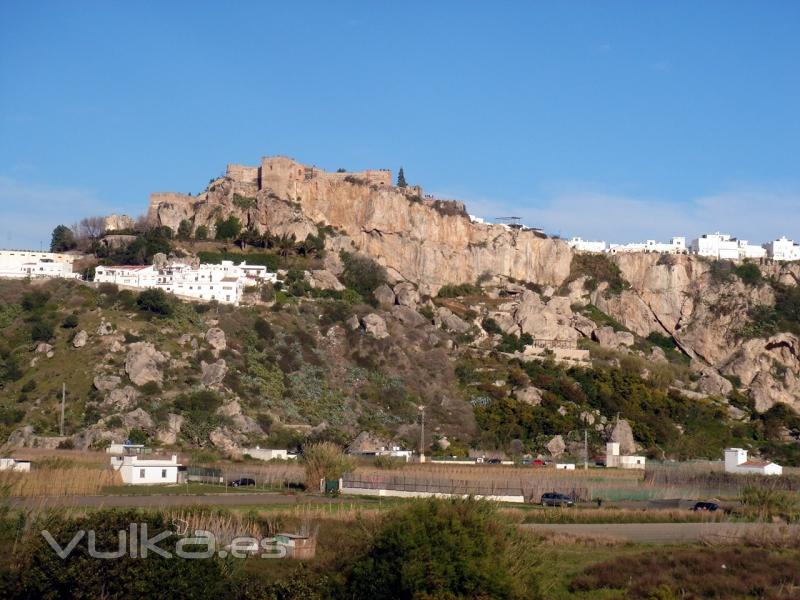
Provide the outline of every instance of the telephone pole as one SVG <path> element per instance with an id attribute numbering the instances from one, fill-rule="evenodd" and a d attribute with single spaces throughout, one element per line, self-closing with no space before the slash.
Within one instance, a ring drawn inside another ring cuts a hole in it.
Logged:
<path id="1" fill-rule="evenodd" d="M 62 395 L 60 415 L 60 436 L 64 437 L 64 426 L 65 404 L 65 383 L 62 383 Z"/>
<path id="2" fill-rule="evenodd" d="M 588 435 L 586 427 L 584 430 L 584 470 L 588 470 Z"/>
<path id="3" fill-rule="evenodd" d="M 420 442 L 419 449 L 420 459 L 420 463 L 425 463 L 424 444 L 424 435 L 425 413 L 424 414 L 425 407 L 421 405 L 419 406 L 420 414 Z"/>

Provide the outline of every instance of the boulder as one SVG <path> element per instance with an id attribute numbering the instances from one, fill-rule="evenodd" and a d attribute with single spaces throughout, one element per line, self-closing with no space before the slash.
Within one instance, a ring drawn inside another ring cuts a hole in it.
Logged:
<path id="1" fill-rule="evenodd" d="M 81 330 L 75 335 L 73 339 L 72 344 L 74 348 L 81 348 L 85 346 L 88 340 L 88 335 L 85 330 Z"/>
<path id="2" fill-rule="evenodd" d="M 382 339 L 389 336 L 385 320 L 380 315 L 373 313 L 371 313 L 362 318 L 362 323 L 367 334 L 371 335 L 377 339 Z"/>
<path id="3" fill-rule="evenodd" d="M 552 457 L 557 457 L 564 453 L 566 445 L 561 435 L 556 435 L 545 446 Z"/>
<path id="4" fill-rule="evenodd" d="M 346 288 L 330 270 L 312 270 L 304 273 L 304 278 L 312 288 L 317 289 L 326 290 L 341 291 Z"/>
<path id="5" fill-rule="evenodd" d="M 542 401 L 541 390 L 533 386 L 529 386 L 516 391 L 517 400 L 534 406 L 540 405 Z"/>
<path id="6" fill-rule="evenodd" d="M 36 346 L 35 351 L 37 353 L 47 354 L 53 351 L 53 346 L 47 343 L 41 342 Z"/>
<path id="7" fill-rule="evenodd" d="M 201 381 L 204 386 L 208 387 L 220 384 L 224 379 L 228 370 L 225 359 L 220 359 L 213 363 L 206 363 L 205 361 L 201 361 L 201 366 L 202 374 Z"/>
<path id="8" fill-rule="evenodd" d="M 233 400 L 226 403 L 221 406 L 216 410 L 216 414 L 218 415 L 232 418 L 237 416 L 242 415 L 242 409 L 240 404 L 237 400 Z"/>
<path id="9" fill-rule="evenodd" d="M 139 392 L 131 386 L 126 386 L 123 388 L 112 389 L 105 400 L 104 404 L 116 410 L 121 411 L 129 409 L 134 405 L 139 396 Z"/>
<path id="10" fill-rule="evenodd" d="M 707 395 L 727 397 L 733 390 L 733 385 L 730 381 L 719 374 L 714 368 L 699 364 L 697 360 L 692 362 L 692 370 L 699 374 L 700 376 L 696 383 L 698 391 Z"/>
<path id="11" fill-rule="evenodd" d="M 114 331 L 113 324 L 103 321 L 98 327 L 97 331 L 97 335 L 104 336 L 111 335 Z"/>
<path id="12" fill-rule="evenodd" d="M 416 309 L 420 301 L 420 296 L 414 285 L 408 282 L 401 282 L 394 287 L 394 292 L 397 300 L 397 304 L 408 307 L 412 309 Z"/>
<path id="13" fill-rule="evenodd" d="M 209 435 L 209 439 L 214 446 L 231 456 L 236 457 L 241 456 L 241 444 L 246 443 L 247 439 L 244 435 L 233 431 L 227 427 L 216 427 Z"/>
<path id="14" fill-rule="evenodd" d="M 594 413 L 587 411 L 582 411 L 579 416 L 582 423 L 590 426 L 595 424 L 596 417 Z"/>
<path id="15" fill-rule="evenodd" d="M 383 284 L 374 290 L 373 295 L 381 308 L 389 308 L 395 304 L 395 295 L 391 288 L 387 284 Z"/>
<path id="16" fill-rule="evenodd" d="M 616 349 L 622 346 L 630 347 L 635 343 L 635 339 L 632 333 L 624 331 L 616 331 L 610 326 L 606 326 L 601 328 L 595 329 L 592 333 L 592 338 L 604 347 Z"/>
<path id="17" fill-rule="evenodd" d="M 352 316 L 348 318 L 345 322 L 345 326 L 349 329 L 354 331 L 360 328 L 360 321 L 356 315 L 352 315 Z"/>
<path id="18" fill-rule="evenodd" d="M 620 419 L 616 421 L 610 433 L 610 441 L 619 443 L 620 449 L 620 453 L 624 455 L 630 455 L 636 453 L 636 446 L 630 424 L 624 419 Z"/>
<path id="19" fill-rule="evenodd" d="M 404 305 L 396 305 L 391 308 L 391 314 L 404 325 L 411 328 L 420 326 L 425 324 L 426 320 L 418 313 L 413 309 Z"/>
<path id="20" fill-rule="evenodd" d="M 346 449 L 347 454 L 365 454 L 374 453 L 390 446 L 389 440 L 383 438 L 372 432 L 362 431 L 350 444 Z"/>
<path id="21" fill-rule="evenodd" d="M 580 336 L 573 326 L 573 315 L 567 298 L 561 297 L 553 297 L 546 304 L 538 294 L 527 289 L 512 310 L 513 319 L 523 333 L 529 333 L 534 339 L 557 340 L 575 340 Z"/>
<path id="22" fill-rule="evenodd" d="M 172 445 L 176 444 L 184 421 L 184 417 L 177 414 L 169 413 L 167 419 L 167 423 L 158 430 L 156 434 L 157 441 L 166 445 Z"/>
<path id="23" fill-rule="evenodd" d="M 217 327 L 213 327 L 207 331 L 205 335 L 205 339 L 210 346 L 215 350 L 223 350 L 227 348 L 225 332 L 221 329 Z"/>
<path id="24" fill-rule="evenodd" d="M 120 376 L 101 374 L 94 377 L 93 384 L 98 391 L 110 391 L 120 386 L 121 380 Z"/>
<path id="25" fill-rule="evenodd" d="M 471 328 L 470 324 L 465 321 L 453 313 L 452 311 L 445 307 L 440 307 L 437 312 L 438 318 L 447 330 L 460 334 L 466 333 Z"/>
<path id="26" fill-rule="evenodd" d="M 140 408 L 138 408 L 129 412 L 122 416 L 123 423 L 128 430 L 137 428 L 144 430 L 151 430 L 155 426 L 152 418 L 147 412 Z"/>
<path id="27" fill-rule="evenodd" d="M 132 382 L 137 385 L 143 385 L 150 382 L 162 383 L 163 379 L 163 374 L 159 367 L 168 360 L 168 357 L 155 349 L 154 345 L 148 342 L 136 342 L 129 346 L 125 362 L 125 370 Z"/>

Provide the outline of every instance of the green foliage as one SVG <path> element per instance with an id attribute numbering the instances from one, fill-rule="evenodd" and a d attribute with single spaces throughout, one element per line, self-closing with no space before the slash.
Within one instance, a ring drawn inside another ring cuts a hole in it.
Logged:
<path id="1" fill-rule="evenodd" d="M 75 249 L 77 246 L 73 231 L 64 225 L 59 225 L 53 229 L 50 247 L 50 252 L 64 252 Z"/>
<path id="2" fill-rule="evenodd" d="M 54 337 L 54 328 L 50 323 L 38 320 L 32 323 L 30 333 L 31 339 L 35 342 L 46 342 L 50 340 Z"/>
<path id="3" fill-rule="evenodd" d="M 201 447 L 207 445 L 210 432 L 220 424 L 220 419 L 215 413 L 222 403 L 221 399 L 215 392 L 208 390 L 201 390 L 179 396 L 174 403 L 175 408 L 184 416 L 185 422 L 181 429 L 181 437 L 193 445 Z"/>
<path id="4" fill-rule="evenodd" d="M 527 333 L 523 333 L 518 336 L 514 334 L 509 334 L 503 333 L 501 342 L 497 346 L 497 351 L 507 353 L 522 352 L 527 345 L 531 345 L 533 343 L 533 339 L 531 335 Z"/>
<path id="5" fill-rule="evenodd" d="M 607 294 L 617 295 L 630 286 L 623 277 L 619 267 L 615 264 L 604 254 L 587 254 L 575 253 L 572 259 L 569 278 L 568 276 L 567 283 L 578 279 L 583 276 L 587 277 L 584 284 L 585 289 L 592 291 L 596 289 L 602 281 L 608 283 Z"/>
<path id="6" fill-rule="evenodd" d="M 22 298 L 21 305 L 25 311 L 32 312 L 44 307 L 51 297 L 49 292 L 41 290 L 32 290 L 24 294 Z"/>
<path id="7" fill-rule="evenodd" d="M 306 489 L 315 490 L 319 488 L 320 479 L 338 479 L 347 472 L 353 469 L 354 465 L 351 459 L 345 455 L 341 447 L 330 442 L 323 442 L 305 446 L 303 450 L 303 458 L 306 474 L 305 478 Z"/>
<path id="8" fill-rule="evenodd" d="M 397 178 L 397 184 L 396 182 L 397 187 L 402 188 L 403 188 L 407 187 L 407 183 L 405 177 L 403 167 L 400 167 Z"/>
<path id="9" fill-rule="evenodd" d="M 279 265 L 279 258 L 276 254 L 258 253 L 222 252 L 200 251 L 197 255 L 203 263 L 219 264 L 224 260 L 232 261 L 237 264 L 246 261 L 248 265 L 263 265 L 273 272 L 277 270 Z"/>
<path id="10" fill-rule="evenodd" d="M 74 314 L 69 314 L 62 322 L 61 327 L 65 329 L 74 329 L 78 327 L 79 321 L 78 317 Z"/>
<path id="11" fill-rule="evenodd" d="M 177 235 L 178 239 L 183 240 L 187 240 L 191 237 L 192 229 L 192 224 L 188 219 L 183 219 L 180 223 L 178 229 Z"/>
<path id="12" fill-rule="evenodd" d="M 110 250 L 104 258 L 104 262 L 108 264 L 135 265 L 151 265 L 154 257 L 157 253 L 169 254 L 172 249 L 171 239 L 172 231 L 167 227 L 158 227 L 138 236 L 134 241 L 122 248 Z"/>
<path id="13" fill-rule="evenodd" d="M 208 237 L 208 229 L 205 225 L 201 225 L 196 228 L 195 233 L 195 239 L 202 241 L 206 240 Z"/>
<path id="14" fill-rule="evenodd" d="M 72 518 L 51 513 L 31 525 L 38 531 L 46 530 L 64 548 L 79 530 L 94 532 L 97 549 L 109 551 L 119 548 L 119 531 L 127 531 L 132 523 L 145 524 L 150 539 L 163 532 L 169 533 L 158 545 L 174 555 L 170 558 L 164 558 L 151 551 L 146 558 L 132 556 L 127 552 L 121 557 L 113 560 L 93 558 L 88 554 L 87 538 L 83 538 L 66 559 L 60 559 L 42 535 L 30 535 L 16 557 L 22 563 L 12 571 L 5 571 L 0 579 L 0 596 L 7 598 L 126 598 L 134 596 L 145 598 L 164 597 L 166 584 L 169 588 L 168 597 L 173 598 L 197 598 L 199 589 L 204 597 L 226 597 L 229 593 L 226 589 L 230 583 L 230 566 L 217 557 L 191 560 L 174 557 L 175 545 L 179 538 L 174 532 L 174 527 L 163 514 L 128 510 L 101 510 Z M 190 547 L 186 550 L 203 551 L 207 546 Z"/>
<path id="15" fill-rule="evenodd" d="M 11 324 L 21 314 L 22 310 L 19 304 L 10 303 L 8 304 L 0 304 L 0 329 L 4 328 Z"/>
<path id="16" fill-rule="evenodd" d="M 752 286 L 756 286 L 762 282 L 762 275 L 760 270 L 756 264 L 752 263 L 744 263 L 744 264 L 737 266 L 734 271 L 737 276 L 746 284 Z"/>
<path id="17" fill-rule="evenodd" d="M 366 554 L 354 567 L 348 581 L 348 597 L 375 600 L 429 598 L 489 598 L 500 599 L 533 598 L 538 596 L 531 556 L 525 556 L 526 566 L 516 568 L 518 559 L 513 551 L 514 535 L 498 516 L 494 507 L 486 502 L 470 500 L 428 500 L 417 501 L 391 513 L 372 542 Z"/>
<path id="18" fill-rule="evenodd" d="M 225 219 L 217 219 L 215 226 L 217 240 L 229 240 L 236 239 L 242 231 L 242 225 L 238 217 L 232 215 Z"/>
<path id="19" fill-rule="evenodd" d="M 149 435 L 146 432 L 139 428 L 132 428 L 128 433 L 128 438 L 132 443 L 137 444 L 145 444 L 149 443 L 150 439 Z"/>
<path id="20" fill-rule="evenodd" d="M 788 286 L 777 283 L 772 283 L 775 290 L 775 303 L 774 307 L 763 305 L 753 307 L 748 312 L 749 321 L 736 334 L 745 339 L 757 337 L 768 337 L 780 332 L 788 332 L 800 335 L 800 286 Z"/>
<path id="21" fill-rule="evenodd" d="M 367 256 L 348 253 L 341 250 L 340 255 L 344 268 L 340 279 L 345 286 L 355 291 L 363 298 L 371 298 L 374 291 L 381 285 L 386 283 L 387 279 L 386 273 L 383 267 Z"/>
<path id="22" fill-rule="evenodd" d="M 800 500 L 796 493 L 790 492 L 773 487 L 767 484 L 760 485 L 747 485 L 740 494 L 740 500 L 744 506 L 756 512 L 760 518 L 767 519 L 776 516 L 782 516 L 792 520 L 796 520 L 800 509 Z"/>
<path id="23" fill-rule="evenodd" d="M 490 334 L 501 334 L 502 330 L 496 320 L 490 317 L 486 317 L 482 322 L 482 326 L 485 331 Z"/>
<path id="24" fill-rule="evenodd" d="M 730 282 L 734 271 L 733 264 L 730 260 L 714 260 L 710 262 L 709 274 L 711 282 L 717 285 L 722 285 Z"/>
<path id="25" fill-rule="evenodd" d="M 665 351 L 670 351 L 675 349 L 675 342 L 671 336 L 664 335 L 658 332 L 651 332 L 646 338 L 649 342 Z"/>
<path id="26" fill-rule="evenodd" d="M 443 286 L 440 289 L 437 296 L 441 298 L 453 298 L 467 296 L 480 295 L 482 290 L 477 285 L 469 283 L 465 283 L 461 284 L 447 284 Z"/>
<path id="27" fill-rule="evenodd" d="M 149 289 L 141 292 L 138 296 L 136 302 L 140 310 L 163 316 L 171 316 L 174 312 L 173 300 L 161 289 Z"/>
<path id="28" fill-rule="evenodd" d="M 255 208 L 257 206 L 257 202 L 256 198 L 243 196 L 237 193 L 234 193 L 233 202 L 235 206 L 242 210 L 247 210 Z"/>

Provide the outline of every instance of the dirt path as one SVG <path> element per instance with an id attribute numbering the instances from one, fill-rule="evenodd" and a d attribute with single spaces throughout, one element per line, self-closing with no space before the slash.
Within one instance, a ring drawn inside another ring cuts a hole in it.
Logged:
<path id="1" fill-rule="evenodd" d="M 722 543 L 728 541 L 737 541 L 749 533 L 776 533 L 780 530 L 790 530 L 795 534 L 800 534 L 800 525 L 790 525 L 754 523 L 625 523 L 625 524 L 531 524 L 520 525 L 523 529 L 533 532 L 549 532 L 580 536 L 612 538 L 639 543 L 673 543 L 705 541 Z"/>

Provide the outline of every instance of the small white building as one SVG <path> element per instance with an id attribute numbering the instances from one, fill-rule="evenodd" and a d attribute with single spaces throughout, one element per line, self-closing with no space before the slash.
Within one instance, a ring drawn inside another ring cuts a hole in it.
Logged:
<path id="1" fill-rule="evenodd" d="M 763 247 L 751 244 L 746 240 L 738 239 L 728 234 L 723 234 L 719 232 L 712 234 L 704 234 L 691 242 L 691 251 L 697 255 L 720 259 L 738 260 L 748 258 L 763 258 L 767 256 L 767 251 Z"/>
<path id="2" fill-rule="evenodd" d="M 22 279 L 53 278 L 58 278 L 79 279 L 81 274 L 73 272 L 74 255 L 67 254 L 21 250 L 0 250 L 0 278 Z"/>
<path id="3" fill-rule="evenodd" d="M 670 239 L 670 242 L 666 243 L 659 242 L 655 240 L 647 240 L 643 242 L 636 242 L 625 244 L 610 244 L 608 252 L 612 254 L 623 253 L 650 253 L 673 254 L 683 254 L 687 253 L 687 249 L 684 237 L 677 236 Z"/>
<path id="4" fill-rule="evenodd" d="M 800 245 L 792 240 L 788 239 L 784 236 L 764 244 L 764 249 L 768 257 L 774 260 L 781 261 L 787 261 L 800 260 Z"/>
<path id="5" fill-rule="evenodd" d="M 0 458 L 0 471 L 30 472 L 31 466 L 31 461 L 23 461 L 12 458 Z"/>
<path id="6" fill-rule="evenodd" d="M 127 440 L 122 443 L 111 443 L 106 449 L 107 453 L 115 455 L 123 455 L 144 454 L 149 452 L 143 444 L 134 444 Z"/>
<path id="7" fill-rule="evenodd" d="M 608 442 L 606 446 L 606 467 L 612 468 L 633 469 L 645 469 L 646 458 L 642 456 L 626 455 L 620 455 L 619 442 Z"/>
<path id="8" fill-rule="evenodd" d="M 396 458 L 401 458 L 405 460 L 405 462 L 409 462 L 413 454 L 413 451 L 403 449 L 397 446 L 386 448 L 379 450 L 374 454 L 377 456 L 386 456 Z"/>
<path id="9" fill-rule="evenodd" d="M 579 252 L 598 253 L 606 252 L 607 248 L 607 245 L 605 241 L 588 241 L 578 237 L 573 237 L 566 243 L 569 247 Z"/>
<path id="10" fill-rule="evenodd" d="M 556 470 L 575 470 L 576 466 L 574 463 L 556 463 L 555 466 Z"/>
<path id="11" fill-rule="evenodd" d="M 157 484 L 173 484 L 178 482 L 178 474 L 184 465 L 178 464 L 177 455 L 172 455 L 170 459 L 142 459 L 137 455 L 111 456 L 111 467 L 120 472 L 123 482 L 132 485 Z"/>
<path id="12" fill-rule="evenodd" d="M 267 461 L 275 459 L 286 460 L 298 458 L 296 454 L 290 454 L 286 449 L 262 449 L 258 446 L 254 448 L 244 449 L 242 453 L 250 456 L 255 459 Z"/>
<path id="13" fill-rule="evenodd" d="M 727 448 L 725 451 L 725 472 L 729 473 L 746 474 L 777 475 L 782 475 L 782 467 L 778 464 L 767 461 L 748 460 L 748 451 L 741 448 Z"/>

